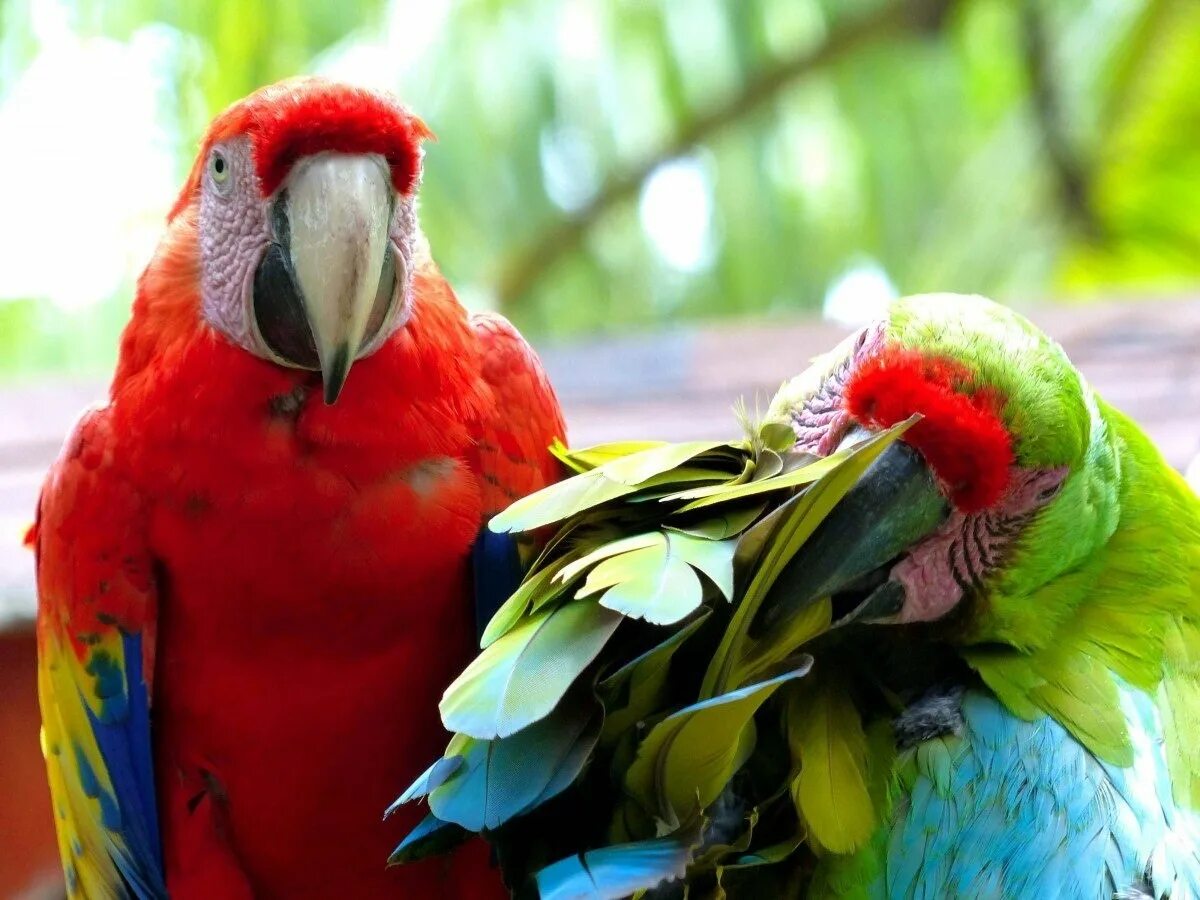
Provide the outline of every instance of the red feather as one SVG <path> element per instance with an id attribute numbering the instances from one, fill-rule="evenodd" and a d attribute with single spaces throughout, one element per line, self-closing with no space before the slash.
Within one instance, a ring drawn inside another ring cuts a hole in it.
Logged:
<path id="1" fill-rule="evenodd" d="M 298 158 L 326 151 L 357 154 L 378 153 L 388 161 L 396 191 L 408 195 L 419 182 L 423 140 L 434 137 L 423 121 L 388 95 L 361 88 L 354 88 L 313 77 L 286 80 L 261 90 L 229 108 L 213 121 L 206 135 L 195 167 L 171 214 L 172 218 L 186 207 L 196 195 L 203 166 L 213 143 L 243 134 L 250 136 L 254 160 L 264 198 L 274 193 Z"/>
<path id="2" fill-rule="evenodd" d="M 539 363 L 513 328 L 495 316 L 469 318 L 432 262 L 422 261 L 414 275 L 412 318 L 372 355 L 356 363 L 337 405 L 322 403 L 316 374 L 280 367 L 243 351 L 204 322 L 200 310 L 199 186 L 212 142 L 249 135 L 268 191 L 298 156 L 324 149 L 375 151 L 387 156 L 399 189 L 414 189 L 425 126 L 385 96 L 304 78 L 265 89 L 226 111 L 212 126 L 158 251 L 140 280 L 107 408 L 94 413 L 89 430 L 44 490 L 42 523 L 36 531 L 44 621 L 57 622 L 77 646 L 88 646 L 101 626 L 142 632 L 154 650 L 152 735 L 167 882 L 173 898 L 261 896 L 491 898 L 505 893 L 479 841 L 450 860 L 384 870 L 386 856 L 422 814 L 414 807 L 380 823 L 383 808 L 445 746 L 436 706 L 443 688 L 470 658 L 474 637 L 467 553 L 482 522 L 512 497 L 541 487 L 559 475 L 547 446 L 563 434 L 561 413 Z"/>
<path id="3" fill-rule="evenodd" d="M 905 440 L 920 451 L 946 489 L 956 507 L 967 513 L 987 508 L 999 500 L 1007 488 L 1014 457 L 1010 435 L 1000 415 L 1001 400 L 992 390 L 973 388 L 970 370 L 958 363 L 905 350 L 887 350 L 858 366 L 846 388 L 846 408 L 857 421 L 876 427 L 887 428 L 919 412 L 924 418 L 906 433 Z"/>

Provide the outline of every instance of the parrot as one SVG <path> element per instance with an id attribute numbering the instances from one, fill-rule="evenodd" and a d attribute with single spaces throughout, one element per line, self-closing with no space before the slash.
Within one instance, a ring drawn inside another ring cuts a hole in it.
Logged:
<path id="1" fill-rule="evenodd" d="M 553 452 L 576 473 L 515 502 L 489 524 L 499 535 L 557 528 L 484 632 L 479 653 L 442 694 L 441 721 L 453 734 L 444 752 L 398 799 L 397 805 L 425 804 L 428 814 L 392 854 L 401 864 L 438 854 L 448 830 L 486 835 L 513 891 L 541 898 L 986 898 L 1050 897 L 1101 900 L 1200 898 L 1200 501 L 1131 419 L 1102 401 L 1055 342 L 1012 308 L 975 296 L 932 294 L 904 298 L 781 387 L 762 414 L 742 408 L 743 438 L 675 444 L 636 440 Z"/>
<path id="2" fill-rule="evenodd" d="M 498 313 L 467 313 L 436 266 L 417 221 L 416 196 L 428 127 L 391 95 L 311 76 L 264 86 L 211 121 L 157 248 L 138 281 L 106 403 L 83 413 L 46 478 L 28 540 L 36 555 L 41 735 L 67 892 L 71 898 L 373 898 L 385 896 L 504 897 L 483 841 L 462 848 L 450 861 L 388 870 L 386 854 L 411 822 L 382 823 L 382 809 L 441 744 L 436 705 L 443 686 L 471 656 L 478 598 L 510 575 L 525 549 L 513 540 L 480 539 L 480 525 L 514 499 L 558 478 L 562 467 L 547 449 L 565 434 L 561 410 L 541 364 L 521 335 Z"/>

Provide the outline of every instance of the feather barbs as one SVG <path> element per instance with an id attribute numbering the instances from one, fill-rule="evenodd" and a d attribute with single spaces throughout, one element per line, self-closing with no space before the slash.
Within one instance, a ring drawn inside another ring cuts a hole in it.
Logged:
<path id="1" fill-rule="evenodd" d="M 964 513 L 976 512 L 996 504 L 1007 489 L 1015 458 L 1010 434 L 1000 414 L 1002 399 L 990 388 L 975 386 L 969 370 L 960 363 L 903 349 L 887 349 L 859 364 L 846 386 L 845 407 L 857 422 L 885 429 L 919 412 L 923 418 L 903 438 L 920 451 L 943 485 L 955 506 Z"/>

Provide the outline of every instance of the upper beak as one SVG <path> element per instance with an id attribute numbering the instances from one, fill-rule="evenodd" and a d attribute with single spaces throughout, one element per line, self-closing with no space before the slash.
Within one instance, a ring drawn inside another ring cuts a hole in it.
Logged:
<path id="1" fill-rule="evenodd" d="M 887 573 L 897 558 L 923 538 L 936 531 L 949 515 L 949 506 L 920 453 L 907 444 L 897 440 L 877 458 L 785 567 L 767 594 L 750 630 L 756 637 L 771 631 L 820 599 L 846 593 L 855 605 L 845 613 L 855 619 L 882 619 L 897 613 L 904 602 L 904 589 L 899 583 L 887 580 Z"/>
<path id="2" fill-rule="evenodd" d="M 376 156 L 326 153 L 298 161 L 275 200 L 272 212 L 275 241 L 264 258 L 255 279 L 255 318 L 265 342 L 285 363 L 321 370 L 326 404 L 334 404 L 365 341 L 370 339 L 369 322 L 377 333 L 381 318 L 392 298 L 395 265 L 389 235 L 394 196 L 387 169 Z"/>

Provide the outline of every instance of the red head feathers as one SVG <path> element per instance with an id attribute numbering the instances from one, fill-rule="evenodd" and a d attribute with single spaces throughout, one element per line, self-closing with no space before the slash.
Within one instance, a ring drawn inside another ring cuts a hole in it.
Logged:
<path id="1" fill-rule="evenodd" d="M 1011 437 L 1000 415 L 1001 399 L 988 390 L 970 390 L 970 372 L 960 364 L 944 359 L 932 359 L 914 351 L 886 350 L 858 365 L 846 388 L 846 408 L 855 419 L 865 424 L 886 428 L 919 412 L 924 418 L 906 433 L 904 440 L 919 450 L 945 487 L 957 508 L 968 513 L 987 508 L 999 500 L 1008 486 L 1011 467 L 1014 461 Z"/>
<path id="2" fill-rule="evenodd" d="M 208 152 L 214 143 L 244 134 L 250 138 L 254 161 L 264 197 L 274 193 L 298 158 L 324 151 L 348 153 L 378 153 L 389 162 L 394 188 L 403 195 L 411 192 L 420 175 L 421 141 L 434 136 L 424 123 L 388 95 L 362 88 L 349 87 L 311 76 L 283 81 L 260 90 L 232 106 L 214 120 L 202 142 L 201 151 L 185 186 L 170 215 L 176 216 L 195 196 Z"/>

